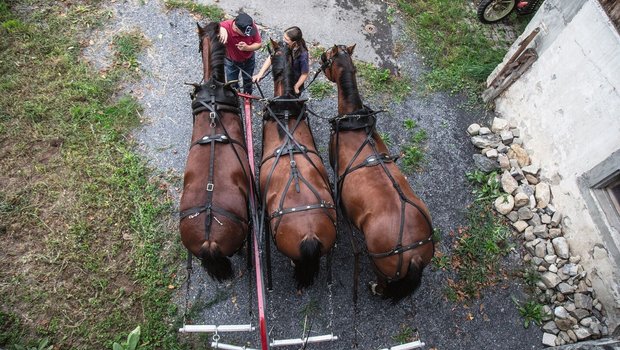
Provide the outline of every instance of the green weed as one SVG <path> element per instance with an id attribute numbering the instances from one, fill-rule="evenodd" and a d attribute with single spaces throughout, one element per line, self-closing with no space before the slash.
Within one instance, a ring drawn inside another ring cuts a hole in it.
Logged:
<path id="1" fill-rule="evenodd" d="M 137 349 L 140 337 L 140 326 L 138 326 L 128 335 L 127 340 L 126 342 L 121 344 L 122 343 L 114 342 L 113 345 L 113 350 L 133 350 Z"/>
<path id="2" fill-rule="evenodd" d="M 405 325 L 401 325 L 400 329 L 398 333 L 398 334 L 392 336 L 392 339 L 400 344 L 402 344 L 410 342 L 414 340 L 417 330 Z"/>
<path id="3" fill-rule="evenodd" d="M 185 9 L 195 14 L 199 15 L 208 20 L 213 21 L 220 21 L 224 19 L 225 13 L 220 7 L 213 5 L 206 5 L 198 4 L 192 1 L 176 0 L 166 0 L 165 3 L 166 7 L 173 9 Z"/>
<path id="4" fill-rule="evenodd" d="M 358 70 L 358 77 L 360 77 L 360 85 L 367 95 L 387 94 L 397 101 L 402 101 L 411 91 L 411 82 L 406 77 L 397 77 L 391 74 L 388 68 L 382 69 L 371 64 L 357 61 L 355 64 Z"/>
<path id="5" fill-rule="evenodd" d="M 324 81 L 320 81 L 316 80 L 313 84 L 308 87 L 308 90 L 313 98 L 321 99 L 326 97 L 333 93 L 334 91 L 334 86 L 332 83 Z"/>
<path id="6" fill-rule="evenodd" d="M 485 173 L 479 170 L 475 170 L 466 174 L 466 178 L 475 186 L 472 192 L 475 196 L 475 201 L 480 202 L 485 202 L 492 201 L 501 196 L 501 184 L 498 178 L 497 172 Z"/>
<path id="7" fill-rule="evenodd" d="M 543 305 L 534 300 L 530 300 L 521 305 L 516 299 L 517 298 L 511 297 L 518 310 L 520 315 L 524 318 L 524 327 L 527 328 L 532 324 L 541 325 L 543 320 L 547 315 L 544 310 Z"/>
<path id="8" fill-rule="evenodd" d="M 401 154 L 401 159 L 404 171 L 409 172 L 419 169 L 425 161 L 425 154 L 422 145 L 428 138 L 426 131 L 422 129 L 417 130 L 418 126 L 416 121 L 412 119 L 406 119 L 403 123 L 403 127 L 407 130 L 414 133 L 403 147 Z"/>
<path id="9" fill-rule="evenodd" d="M 389 134 L 385 132 L 380 132 L 379 135 L 381 139 L 386 145 L 387 147 L 391 147 L 393 145 L 393 141 L 392 141 L 390 136 Z"/>
<path id="10" fill-rule="evenodd" d="M 323 53 L 325 53 L 326 49 L 323 47 L 319 45 L 315 45 L 309 48 L 309 57 L 316 60 L 320 58 Z"/>

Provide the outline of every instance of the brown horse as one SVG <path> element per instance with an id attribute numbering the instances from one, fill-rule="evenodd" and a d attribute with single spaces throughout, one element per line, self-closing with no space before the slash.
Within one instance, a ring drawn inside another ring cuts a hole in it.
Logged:
<path id="1" fill-rule="evenodd" d="M 355 45 L 348 47 L 335 45 L 321 56 L 322 69 L 326 77 L 338 86 L 338 116 L 330 120 L 332 129 L 329 148 L 330 162 L 338 178 L 336 193 L 337 204 L 342 206 L 349 221 L 364 234 L 367 252 L 377 276 L 377 283 L 371 285 L 373 292 L 397 301 L 414 292 L 420 284 L 424 267 L 429 264 L 434 254 L 430 215 L 426 206 L 414 193 L 409 184 L 395 163 L 396 157 L 388 155 L 388 150 L 375 128 L 377 113 L 364 106 L 357 87 L 356 70 L 351 57 Z"/>
<path id="2" fill-rule="evenodd" d="M 305 100 L 294 97 L 292 70 L 292 58 L 287 46 L 271 41 L 273 49 L 271 57 L 275 99 L 270 100 L 264 111 L 263 134 L 263 151 L 260 172 L 260 184 L 263 206 L 266 217 L 265 223 L 269 228 L 278 250 L 291 259 L 295 266 L 295 276 L 298 290 L 312 284 L 320 269 L 320 257 L 332 250 L 336 237 L 336 212 L 325 167 L 317 151 L 307 118 Z"/>
<path id="3" fill-rule="evenodd" d="M 228 258 L 242 247 L 248 235 L 248 199 L 251 183 L 247 151 L 244 139 L 244 130 L 239 108 L 237 93 L 225 83 L 224 68 L 225 46 L 218 41 L 219 23 L 209 23 L 205 28 L 198 26 L 203 66 L 203 84 L 195 86 L 192 104 L 194 118 L 191 144 L 186 163 L 183 192 L 180 203 L 180 231 L 183 244 L 195 256 L 201 260 L 203 266 L 211 277 L 219 281 L 233 277 L 232 264 Z"/>

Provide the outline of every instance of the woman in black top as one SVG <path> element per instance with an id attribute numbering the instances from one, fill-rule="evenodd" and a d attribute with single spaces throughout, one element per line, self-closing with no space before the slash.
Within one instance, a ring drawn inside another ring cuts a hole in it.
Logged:
<path id="1" fill-rule="evenodd" d="M 309 72 L 309 59 L 308 50 L 301 30 L 299 27 L 293 26 L 284 31 L 283 39 L 284 41 L 292 51 L 293 61 L 294 80 L 296 81 L 294 87 L 295 94 L 300 95 L 302 89 L 305 81 L 307 80 Z M 269 56 L 258 73 L 252 77 L 253 82 L 259 82 L 271 65 L 271 59 Z"/>

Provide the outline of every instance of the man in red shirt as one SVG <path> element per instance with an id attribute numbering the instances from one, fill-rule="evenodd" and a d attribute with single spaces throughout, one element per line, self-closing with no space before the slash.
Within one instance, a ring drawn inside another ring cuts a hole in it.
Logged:
<path id="1" fill-rule="evenodd" d="M 257 27 L 252 18 L 248 15 L 244 13 L 240 13 L 234 20 L 227 20 L 220 22 L 220 41 L 226 45 L 227 50 L 225 63 L 226 81 L 239 80 L 243 80 L 243 93 L 252 94 L 252 77 L 255 66 L 255 58 L 254 51 L 260 49 L 262 44 L 260 35 Z M 238 89 L 239 85 L 235 84 L 232 86 Z M 241 71 L 241 78 L 238 76 Z"/>

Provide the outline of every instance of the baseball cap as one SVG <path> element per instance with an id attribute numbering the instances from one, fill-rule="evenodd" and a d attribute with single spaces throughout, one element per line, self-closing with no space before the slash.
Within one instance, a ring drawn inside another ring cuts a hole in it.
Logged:
<path id="1" fill-rule="evenodd" d="M 241 13 L 236 17 L 235 21 L 235 25 L 247 36 L 251 36 L 255 34 L 255 29 L 253 25 L 253 20 L 250 16 L 245 13 Z"/>

